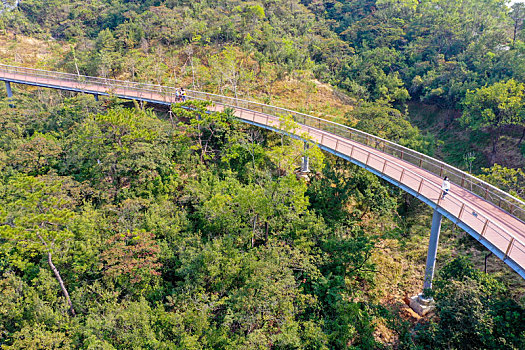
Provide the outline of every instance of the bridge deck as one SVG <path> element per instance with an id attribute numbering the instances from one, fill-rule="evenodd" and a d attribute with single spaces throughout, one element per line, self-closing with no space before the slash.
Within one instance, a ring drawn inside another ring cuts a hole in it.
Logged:
<path id="1" fill-rule="evenodd" d="M 444 199 L 440 199 L 442 178 L 409 162 L 377 149 L 327 131 L 304 125 L 300 125 L 297 135 L 305 133 L 323 148 L 371 171 L 419 198 L 440 212 L 477 239 L 525 279 L 525 224 L 506 211 L 457 184 L 452 184 L 450 192 Z M 142 100 L 168 104 L 176 103 L 174 94 L 104 83 L 102 78 L 99 83 L 75 81 L 58 77 L 6 72 L 0 69 L 0 80 L 59 89 L 104 95 L 113 95 L 124 98 Z M 276 116 L 231 105 L 216 104 L 209 109 L 219 111 L 227 107 L 233 108 L 236 117 L 246 122 L 272 129 L 279 130 L 279 120 Z"/>

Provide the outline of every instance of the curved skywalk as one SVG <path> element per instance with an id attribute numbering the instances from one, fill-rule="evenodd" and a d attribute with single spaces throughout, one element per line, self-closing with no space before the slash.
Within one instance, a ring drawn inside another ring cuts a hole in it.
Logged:
<path id="1" fill-rule="evenodd" d="M 219 111 L 227 107 L 232 108 L 236 117 L 242 121 L 268 129 L 280 131 L 279 116 L 290 114 L 299 125 L 296 135 L 318 143 L 321 148 L 365 168 L 415 196 L 426 203 L 469 233 L 525 279 L 525 203 L 506 193 L 460 170 L 438 160 L 372 135 L 332 122 L 290 110 L 234 98 L 195 91 L 188 91 L 188 99 L 205 100 L 215 103 L 209 109 Z M 164 104 L 175 103 L 175 88 L 164 86 L 130 82 L 4 65 L 0 65 L 0 80 L 10 82 L 99 95 L 110 95 L 122 98 L 147 101 Z M 452 184 L 450 192 L 444 200 L 440 199 L 442 179 L 445 175 L 449 177 Z"/>

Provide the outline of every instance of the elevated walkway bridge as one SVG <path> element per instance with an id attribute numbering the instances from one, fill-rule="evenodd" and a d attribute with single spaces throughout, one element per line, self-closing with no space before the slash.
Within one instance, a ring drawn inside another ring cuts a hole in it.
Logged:
<path id="1" fill-rule="evenodd" d="M 381 138 L 337 123 L 294 111 L 260 103 L 202 92 L 187 90 L 189 100 L 213 101 L 210 111 L 221 111 L 227 108 L 233 109 L 235 115 L 240 121 L 275 131 L 281 131 L 279 115 L 291 115 L 299 125 L 296 135 L 307 135 L 323 149 L 368 170 L 421 200 L 434 209 L 425 277 L 424 288 L 431 288 L 442 215 L 471 235 L 525 279 L 525 203 L 505 192 L 467 173 L 436 159 Z M 138 83 L 4 65 L 0 65 L 0 80 L 5 81 L 8 97 L 12 96 L 11 83 L 16 83 L 84 93 L 98 95 L 114 96 L 125 99 L 137 100 L 169 105 L 176 103 L 175 87 Z M 449 193 L 443 200 L 441 187 L 444 176 L 448 176 L 452 185 Z"/>

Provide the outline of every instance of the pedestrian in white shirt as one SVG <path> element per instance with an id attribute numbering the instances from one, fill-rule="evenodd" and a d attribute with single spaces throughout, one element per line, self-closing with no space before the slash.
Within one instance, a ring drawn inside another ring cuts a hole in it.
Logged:
<path id="1" fill-rule="evenodd" d="M 449 192 L 450 188 L 450 184 L 449 180 L 447 176 L 445 176 L 444 179 L 443 183 L 441 189 L 442 187 L 443 195 L 442 193 L 442 198 L 443 200 L 448 192 Z"/>

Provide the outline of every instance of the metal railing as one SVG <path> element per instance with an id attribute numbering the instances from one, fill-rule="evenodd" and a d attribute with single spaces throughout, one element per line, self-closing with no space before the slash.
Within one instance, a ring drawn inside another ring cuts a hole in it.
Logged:
<path id="1" fill-rule="evenodd" d="M 324 133 L 320 133 L 318 129 L 307 127 L 309 136 L 318 133 L 317 139 L 322 144 L 340 153 L 345 154 L 367 166 L 376 169 L 381 173 L 386 175 L 395 181 L 411 188 L 414 192 L 427 198 L 437 198 L 436 204 L 443 208 L 455 218 L 454 223 L 463 222 L 496 247 L 502 254 L 503 260 L 511 259 L 519 265 L 525 262 L 525 243 L 489 217 L 484 215 L 480 210 L 461 197 L 451 192 L 447 194 L 447 200 L 443 199 L 441 186 L 414 171 L 379 154 L 370 152 L 370 148 Z M 525 274 L 520 273 L 524 279 Z"/>
<path id="2" fill-rule="evenodd" d="M 484 209 L 475 205 L 485 202 L 483 198 L 477 198 L 472 202 L 478 202 L 472 204 L 463 197 L 454 193 L 448 193 L 446 201 L 442 197 L 441 183 L 439 179 L 429 179 L 426 171 L 419 173 L 402 161 L 389 159 L 386 155 L 372 148 L 314 127 L 300 125 L 294 134 L 307 134 L 312 140 L 332 150 L 337 154 L 346 156 L 390 178 L 393 183 L 400 183 L 433 202 L 450 214 L 449 218 L 456 224 L 462 222 L 473 231 L 478 233 L 480 238 L 491 243 L 494 248 L 502 254 L 498 255 L 525 279 L 525 270 L 521 267 L 525 265 L 525 242 L 498 223 L 494 218 L 484 214 Z M 281 129 L 281 120 L 276 117 L 251 110 L 237 107 L 234 114 L 242 120 L 277 129 Z"/>
<path id="3" fill-rule="evenodd" d="M 448 176 L 452 182 L 489 202 L 525 223 L 525 202 L 490 184 L 472 175 L 436 159 L 379 137 L 350 127 L 327 120 L 291 110 L 256 102 L 203 92 L 187 90 L 188 98 L 209 101 L 226 106 L 236 108 L 241 108 L 273 116 L 290 115 L 297 123 L 333 134 L 362 144 L 371 147 L 400 159 L 440 177 Z M 153 99 L 168 103 L 175 102 L 175 88 L 158 85 L 87 76 L 0 64 L 0 78 L 6 78 L 6 74 L 18 74 L 35 78 L 37 83 L 39 79 L 44 83 L 51 78 L 74 83 L 77 88 L 85 91 L 94 92 L 90 87 L 96 86 L 103 87 L 104 91 L 114 92 L 118 96 L 121 89 L 135 91 L 134 96 Z"/>

